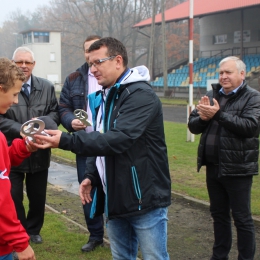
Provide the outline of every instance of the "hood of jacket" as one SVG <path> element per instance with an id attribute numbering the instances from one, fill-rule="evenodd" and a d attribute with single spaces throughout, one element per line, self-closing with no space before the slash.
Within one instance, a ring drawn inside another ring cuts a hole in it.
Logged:
<path id="1" fill-rule="evenodd" d="M 138 66 L 127 70 L 124 75 L 123 75 L 121 79 L 119 79 L 118 83 L 123 84 L 127 84 L 135 82 L 144 81 L 148 81 L 150 80 L 150 76 L 149 71 L 147 67 L 142 65 L 143 66 Z"/>
<path id="2" fill-rule="evenodd" d="M 129 69 L 127 69 L 123 74 L 117 81 L 117 82 L 114 86 L 114 87 L 119 88 L 121 84 L 122 85 L 142 81 L 148 81 L 150 80 L 150 76 L 148 68 L 146 66 L 142 65 L 143 66 L 139 66 Z M 89 105 L 92 112 L 92 121 L 95 122 L 95 110 L 100 104 L 102 100 L 102 93 L 103 92 L 99 91 L 98 92 L 89 94 L 88 97 L 89 101 Z"/>

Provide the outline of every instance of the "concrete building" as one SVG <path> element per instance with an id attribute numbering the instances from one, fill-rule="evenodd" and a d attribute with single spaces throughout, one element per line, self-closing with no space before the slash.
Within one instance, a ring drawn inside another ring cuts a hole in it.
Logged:
<path id="1" fill-rule="evenodd" d="M 258 78 L 260 77 L 260 17 L 259 13 L 260 9 L 260 0 L 246 0 L 242 1 L 234 0 L 194 0 L 193 17 L 199 19 L 199 33 L 200 37 L 199 50 L 199 55 L 195 56 L 193 52 L 190 52 L 193 57 L 193 63 L 189 65 L 188 48 L 186 52 L 187 55 L 179 58 L 177 53 L 173 63 L 167 62 L 168 70 L 167 87 L 175 89 L 180 89 L 187 92 L 192 80 L 193 85 L 196 90 L 196 95 L 200 95 L 200 89 L 204 90 L 211 88 L 211 83 L 217 82 L 219 77 L 218 70 L 219 61 L 226 56 L 238 56 L 243 60 L 246 65 L 247 70 L 246 79 L 250 86 L 259 90 Z M 170 23 L 188 20 L 190 15 L 190 1 L 188 0 L 165 11 L 165 22 Z M 161 76 L 163 71 L 159 71 L 158 76 L 151 84 L 158 89 L 164 87 L 164 80 Z M 141 29 L 152 25 L 152 17 L 137 23 L 132 27 Z M 159 26 L 162 22 L 162 15 L 158 13 L 155 17 L 155 24 Z"/>
<path id="2" fill-rule="evenodd" d="M 41 77 L 47 79 L 52 82 L 55 86 L 56 90 L 59 91 L 61 87 L 61 33 L 57 31 L 42 30 L 34 29 L 24 31 L 20 32 L 23 38 L 23 46 L 30 48 L 34 52 L 36 64 L 33 73 L 36 76 Z"/>
<path id="3" fill-rule="evenodd" d="M 232 0 L 220 0 L 216 1 L 210 0 L 196 0 L 194 3 L 193 18 L 199 18 L 200 34 L 200 48 L 201 56 L 212 56 L 220 51 L 224 49 L 237 49 L 236 53 L 231 53 L 234 55 L 240 55 L 240 49 L 244 49 L 244 54 L 253 54 L 260 53 L 260 33 L 259 26 L 260 18 L 259 14 L 260 8 L 260 0 L 248 0 L 244 1 Z M 165 11 L 165 22 L 167 23 L 180 21 L 189 19 L 189 15 L 190 5 L 189 0 L 188 0 Z M 151 26 L 152 22 L 152 18 L 150 18 L 137 23 L 132 27 L 140 29 L 147 26 Z M 155 17 L 155 24 L 161 24 L 162 18 L 161 14 L 157 14 Z M 243 32 L 243 45 L 240 40 L 242 30 Z M 215 51 L 215 53 L 205 53 L 209 51 Z"/>

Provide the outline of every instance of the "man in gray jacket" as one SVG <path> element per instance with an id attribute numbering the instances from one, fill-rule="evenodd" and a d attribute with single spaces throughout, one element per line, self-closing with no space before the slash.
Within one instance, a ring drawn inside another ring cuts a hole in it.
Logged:
<path id="1" fill-rule="evenodd" d="M 18 104 L 14 104 L 4 115 L 0 115 L 1 119 L 0 129 L 5 135 L 10 145 L 15 138 L 22 138 L 20 134 L 21 125 L 31 119 L 43 116 L 48 116 L 47 120 L 57 127 L 59 123 L 58 104 L 55 94 L 55 90 L 52 83 L 42 78 L 36 77 L 31 74 L 35 65 L 34 53 L 28 47 L 20 47 L 15 50 L 12 61 L 21 68 L 25 75 L 26 79 L 18 98 Z M 24 160 L 20 166 L 11 168 L 10 179 L 12 188 L 11 192 L 15 205 L 18 217 L 30 237 L 31 242 L 36 243 L 42 243 L 40 232 L 44 222 L 44 218 L 48 170 L 50 163 L 51 149 L 42 150 L 40 149 L 28 158 Z M 24 179 L 29 203 L 29 210 L 27 216 L 23 205 L 23 189 Z"/>
<path id="2" fill-rule="evenodd" d="M 201 134 L 200 144 L 198 150 L 198 172 L 202 165 L 206 165 L 206 180 L 208 192 L 210 200 L 210 210 L 214 223 L 214 234 L 215 240 L 211 260 L 227 260 L 232 245 L 231 222 L 230 210 L 231 211 L 237 231 L 238 243 L 238 260 L 246 259 L 253 260 L 255 252 L 255 234 L 253 220 L 251 215 L 250 200 L 253 175 L 258 175 L 259 135 L 260 111 L 260 93 L 249 87 L 245 81 L 246 69 L 245 64 L 238 57 L 227 57 L 220 62 L 219 79 L 219 84 L 213 84 L 211 89 L 200 101 L 195 110 L 191 113 L 188 124 L 190 131 L 195 134 Z"/>

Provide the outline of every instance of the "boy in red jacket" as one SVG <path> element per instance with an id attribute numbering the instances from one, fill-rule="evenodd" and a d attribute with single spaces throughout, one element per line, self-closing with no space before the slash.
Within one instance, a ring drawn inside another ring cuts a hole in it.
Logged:
<path id="1" fill-rule="evenodd" d="M 29 237 L 18 219 L 13 201 L 10 193 L 11 185 L 9 178 L 9 174 L 11 166 L 19 165 L 24 159 L 30 156 L 31 152 L 36 151 L 31 142 L 26 143 L 24 139 L 15 139 L 9 148 L 6 139 L 2 132 L 0 132 L 0 260 L 12 260 L 12 252 L 16 250 L 19 260 L 36 260 L 33 250 L 29 244 Z M 18 104 L 18 95 L 21 89 L 25 77 L 22 71 L 14 64 L 6 58 L 0 58 L 0 114 L 5 114 L 12 104 Z"/>

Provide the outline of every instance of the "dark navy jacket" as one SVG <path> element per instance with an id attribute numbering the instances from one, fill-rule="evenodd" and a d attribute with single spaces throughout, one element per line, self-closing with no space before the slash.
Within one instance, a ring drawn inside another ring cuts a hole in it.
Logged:
<path id="1" fill-rule="evenodd" d="M 106 214 L 109 219 L 128 216 L 141 215 L 155 208 L 169 206 L 171 202 L 171 183 L 168 165 L 167 148 L 166 148 L 164 132 L 162 106 L 160 100 L 148 84 L 143 82 L 136 82 L 126 85 L 116 86 L 112 87 L 108 94 L 105 105 L 104 128 L 105 134 L 96 131 L 86 134 L 86 131 L 79 131 L 73 134 L 63 133 L 60 141 L 59 148 L 72 151 L 73 153 L 89 156 L 105 156 L 106 168 L 107 194 L 106 199 L 105 210 Z M 89 177 L 97 184 L 94 179 L 98 179 L 98 172 L 87 167 L 87 171 L 89 171 Z"/>
<path id="2" fill-rule="evenodd" d="M 76 118 L 74 114 L 74 110 L 78 109 L 82 109 L 86 110 L 86 106 L 88 90 L 88 70 L 89 68 L 87 63 L 85 63 L 74 72 L 69 75 L 66 79 L 61 92 L 59 104 L 59 113 L 62 125 L 70 132 L 75 132 L 70 123 Z"/>

